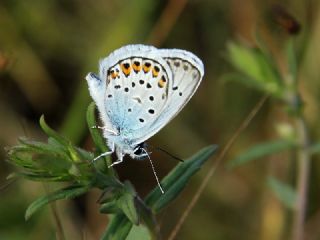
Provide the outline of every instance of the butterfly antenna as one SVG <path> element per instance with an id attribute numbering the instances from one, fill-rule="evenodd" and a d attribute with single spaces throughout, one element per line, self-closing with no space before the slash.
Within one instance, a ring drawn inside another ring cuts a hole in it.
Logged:
<path id="1" fill-rule="evenodd" d="M 146 154 L 150 162 L 153 172 L 154 176 L 155 176 L 156 180 L 161 192 L 163 193 L 161 194 L 164 194 L 164 190 L 163 190 L 161 185 L 160 183 L 157 175 L 152 161 L 147 151 L 143 148 L 141 148 Z"/>
<path id="2" fill-rule="evenodd" d="M 185 161 L 180 158 L 174 155 L 163 149 L 159 147 L 155 147 L 155 149 L 161 151 L 165 153 L 174 159 L 180 161 L 180 162 L 184 162 Z"/>

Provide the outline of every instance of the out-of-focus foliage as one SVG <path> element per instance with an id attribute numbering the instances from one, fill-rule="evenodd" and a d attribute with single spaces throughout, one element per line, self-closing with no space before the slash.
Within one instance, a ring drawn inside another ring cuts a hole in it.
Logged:
<path id="1" fill-rule="evenodd" d="M 225 157 L 225 161 L 241 158 L 246 164 L 225 170 L 221 164 L 178 234 L 177 239 L 284 239 L 289 235 L 292 218 L 292 205 L 295 201 L 297 168 L 292 149 L 297 149 L 295 128 L 291 129 L 292 118 L 302 113 L 308 126 L 310 142 L 306 148 L 312 157 L 309 180 L 305 229 L 305 240 L 319 239 L 319 185 L 320 167 L 319 162 L 320 116 L 319 112 L 320 12 L 319 3 L 315 0 L 283 2 L 282 11 L 271 2 L 259 0 L 203 1 L 135 1 L 119 0 L 78 1 L 38 0 L 34 1 L 5 0 L 0 2 L 0 147 L 15 146 L 18 139 L 46 139 L 38 124 L 38 120 L 43 113 L 48 123 L 75 146 L 79 146 L 87 151 L 79 153 L 86 155 L 96 146 L 98 152 L 103 152 L 104 139 L 96 140 L 93 145 L 86 123 L 86 109 L 90 100 L 84 76 L 90 71 L 97 72 L 98 60 L 117 48 L 129 43 L 150 43 L 159 34 L 166 37 L 157 43 L 157 47 L 180 48 L 194 52 L 204 61 L 206 74 L 201 86 L 185 109 L 167 126 L 149 141 L 152 145 L 161 146 L 173 154 L 183 158 L 211 143 L 219 144 L 222 148 L 261 96 L 267 92 L 271 97 Z M 13 181 L 5 179 L 15 168 L 6 162 L 7 156 L 4 150 L 0 152 L 0 180 L 1 184 L 0 213 L 0 239 L 43 239 L 52 238 L 62 229 L 68 239 L 98 239 L 104 232 L 109 219 L 98 213 L 100 205 L 96 203 L 100 194 L 92 191 L 72 201 L 60 201 L 32 216 L 28 221 L 24 220 L 25 209 L 38 197 L 67 186 L 60 183 L 44 185 L 22 180 Z M 157 217 L 163 238 L 167 238 L 203 180 L 207 169 L 212 166 L 208 163 L 176 201 Z M 115 168 L 121 180 L 130 180 L 141 197 L 146 195 L 156 185 L 148 161 L 127 160 Z M 153 152 L 152 158 L 162 179 L 177 163 L 159 152 Z M 79 175 L 73 165 L 81 164 L 72 160 L 67 167 L 76 179 Z M 98 168 L 110 172 L 105 161 L 98 161 Z M 62 153 L 76 156 L 67 147 Z M 61 169 L 60 161 L 53 163 L 47 163 Z M 300 94 L 299 98 L 292 98 L 297 89 Z M 132 234 L 139 237 L 143 228 Z M 289 12 L 294 19 L 288 18 L 283 12 Z M 121 215 L 117 221 L 127 221 Z M 294 21 L 299 22 L 299 28 L 295 27 Z M 97 129 L 90 129 L 93 136 Z M 232 51 L 234 56 L 227 55 Z"/>

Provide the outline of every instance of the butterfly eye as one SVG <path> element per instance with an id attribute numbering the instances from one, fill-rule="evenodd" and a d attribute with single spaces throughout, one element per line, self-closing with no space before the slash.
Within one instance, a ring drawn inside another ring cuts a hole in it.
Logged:
<path id="1" fill-rule="evenodd" d="M 145 153 L 147 146 L 148 145 L 144 142 L 142 143 L 141 143 L 134 148 L 134 154 L 138 156 L 141 155 L 145 155 L 146 151 Z"/>
<path id="2" fill-rule="evenodd" d="M 140 155 L 143 154 L 143 150 L 142 149 L 139 145 L 134 151 L 135 156 L 136 155 Z"/>

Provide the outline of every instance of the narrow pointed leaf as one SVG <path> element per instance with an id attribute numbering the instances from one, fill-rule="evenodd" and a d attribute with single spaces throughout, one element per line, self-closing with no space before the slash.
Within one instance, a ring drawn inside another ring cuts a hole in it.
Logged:
<path id="1" fill-rule="evenodd" d="M 249 162 L 269 155 L 282 151 L 293 148 L 295 145 L 292 141 L 284 140 L 274 140 L 276 141 L 271 141 L 259 144 L 256 145 L 229 162 L 227 165 L 230 169 L 231 168 L 243 165 Z"/>
<path id="2" fill-rule="evenodd" d="M 268 180 L 268 185 L 272 190 L 274 192 L 276 196 L 284 205 L 290 209 L 294 209 L 295 207 L 296 200 L 297 198 L 295 190 L 289 185 L 285 183 L 280 181 L 274 177 L 269 177 Z"/>
<path id="3" fill-rule="evenodd" d="M 100 213 L 102 213 L 107 214 L 105 213 L 111 214 L 120 213 L 121 211 L 115 202 L 116 201 L 113 201 L 109 202 L 103 203 L 99 209 Z"/>
<path id="4" fill-rule="evenodd" d="M 141 200 L 138 196 L 136 199 L 136 204 L 141 220 L 146 227 L 148 228 L 149 234 L 152 238 L 153 239 L 160 239 L 160 237 L 159 226 L 158 226 L 156 221 L 155 216 L 152 212 L 150 208 L 146 206 L 142 199 Z"/>
<path id="5" fill-rule="evenodd" d="M 136 239 L 143 240 L 151 240 L 152 238 L 148 229 L 144 225 L 141 225 L 137 226 L 133 226 L 126 240 L 138 240 Z"/>
<path id="6" fill-rule="evenodd" d="M 118 206 L 124 213 L 133 224 L 138 225 L 139 221 L 139 219 L 137 211 L 135 207 L 134 200 L 134 196 L 133 196 L 130 194 L 124 194 L 118 199 L 117 200 L 117 204 Z"/>
<path id="7" fill-rule="evenodd" d="M 103 137 L 101 133 L 101 130 L 97 128 L 92 128 L 98 126 L 95 116 L 95 112 L 96 106 L 94 102 L 90 102 L 92 103 L 88 106 L 87 113 L 87 121 L 88 127 L 92 137 L 94 143 L 98 150 L 98 153 L 101 153 L 109 151 L 109 150 L 106 145 L 106 141 Z M 110 156 L 108 156 L 103 158 L 107 160 L 105 161 L 98 160 L 94 162 L 98 169 L 99 169 L 107 174 L 110 174 L 115 175 L 113 168 L 108 168 L 112 163 Z"/>
<path id="8" fill-rule="evenodd" d="M 319 153 L 320 151 L 320 143 L 316 143 L 312 145 L 311 145 L 308 150 L 308 151 L 310 155 Z"/>
<path id="9" fill-rule="evenodd" d="M 249 77 L 251 81 L 245 81 L 253 87 L 256 87 L 274 95 L 279 96 L 283 89 L 280 75 L 270 58 L 263 53 L 259 48 L 249 48 L 236 43 L 232 42 L 228 44 L 228 58 L 231 63 L 236 69 L 244 74 Z M 256 83 L 251 82 L 255 81 Z"/>
<path id="10" fill-rule="evenodd" d="M 54 130 L 48 126 L 46 122 L 45 123 L 44 115 L 42 115 L 40 119 L 40 125 L 44 132 L 49 136 L 53 138 L 58 141 L 61 145 L 67 145 L 69 144 L 68 140 L 67 140 L 64 138 Z"/>
<path id="11" fill-rule="evenodd" d="M 147 196 L 145 201 L 148 206 L 156 213 L 166 206 L 175 199 L 184 188 L 191 178 L 209 158 L 213 155 L 217 148 L 217 145 L 211 145 L 201 150 L 189 159 L 179 164 L 160 182 L 163 187 L 165 192 L 163 195 L 160 191 L 158 187 L 157 187 Z"/>
<path id="12" fill-rule="evenodd" d="M 95 112 L 96 106 L 94 102 L 91 102 L 87 110 L 87 122 L 89 130 L 96 147 L 98 147 L 100 152 L 104 152 L 108 151 L 108 149 L 106 145 L 106 142 L 101 133 L 101 130 L 97 128 L 93 128 L 95 127 L 99 126 L 98 125 L 96 121 Z"/>
<path id="13" fill-rule="evenodd" d="M 123 190 L 120 197 L 116 200 L 118 206 L 124 213 L 133 224 L 137 225 L 139 222 L 139 218 L 135 204 L 135 198 L 136 194 L 134 191 L 133 187 L 129 182 L 125 182 Z"/>
<path id="14" fill-rule="evenodd" d="M 122 213 L 120 214 L 116 214 L 111 220 L 106 231 L 101 238 L 101 240 L 119 240 L 126 239 L 133 225 L 126 216 Z"/>
<path id="15" fill-rule="evenodd" d="M 221 78 L 222 81 L 231 81 L 239 83 L 245 85 L 249 87 L 252 87 L 259 90 L 264 90 L 264 84 L 251 78 L 251 77 L 246 75 L 242 73 L 238 73 L 228 73 L 224 74 Z"/>
<path id="16" fill-rule="evenodd" d="M 242 46 L 231 41 L 228 45 L 228 54 L 230 62 L 240 71 L 246 74 L 251 77 L 257 81 L 263 82 L 264 80 L 262 75 L 261 77 L 261 70 L 254 53 L 254 49 L 250 49 Z"/>
<path id="17" fill-rule="evenodd" d="M 30 205 L 29 206 L 26 211 L 25 215 L 25 219 L 27 220 L 37 211 L 44 206 L 53 201 L 55 201 L 61 199 L 69 199 L 74 198 L 81 195 L 85 193 L 90 189 L 89 185 L 84 186 L 78 185 L 73 185 L 75 186 L 70 186 L 66 188 L 62 189 L 59 190 L 50 194 L 39 198 Z"/>

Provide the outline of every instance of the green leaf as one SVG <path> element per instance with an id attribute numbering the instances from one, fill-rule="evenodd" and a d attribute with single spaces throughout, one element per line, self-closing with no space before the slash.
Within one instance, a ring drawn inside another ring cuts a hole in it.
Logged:
<path id="1" fill-rule="evenodd" d="M 259 144 L 257 144 L 243 153 L 238 156 L 227 164 L 227 167 L 231 168 L 243 165 L 249 162 L 278 152 L 289 149 L 293 148 L 295 145 L 292 141 L 284 140 L 280 139 L 282 140 L 276 140 L 263 143 Z"/>
<path id="2" fill-rule="evenodd" d="M 224 74 L 221 78 L 222 81 L 231 81 L 246 85 L 246 86 L 255 88 L 259 90 L 264 90 L 264 84 L 260 82 L 255 80 L 248 76 L 242 73 L 226 73 L 228 74 Z"/>
<path id="3" fill-rule="evenodd" d="M 126 239 L 133 225 L 123 213 L 119 214 L 116 214 L 111 220 L 109 224 L 107 229 L 101 238 L 101 240 L 121 240 Z"/>
<path id="4" fill-rule="evenodd" d="M 89 163 L 87 159 L 92 159 L 93 155 L 83 150 L 76 148 L 73 149 L 77 151 L 78 161 L 76 162 L 71 159 L 68 149 L 62 147 L 57 141 L 50 137 L 50 142 L 46 143 L 32 141 L 28 141 L 24 139 L 19 140 L 20 144 L 11 148 L 8 154 L 8 161 L 18 167 L 22 169 L 22 173 L 19 173 L 19 175 L 31 180 L 36 181 L 87 181 L 92 178 L 93 172 L 93 167 Z"/>
<path id="5" fill-rule="evenodd" d="M 260 49 L 256 48 L 249 48 L 232 42 L 228 44 L 228 58 L 235 68 L 249 77 L 248 78 L 247 84 L 253 87 L 257 87 L 261 90 L 262 89 L 267 92 L 278 96 L 283 89 L 281 78 L 279 73 L 271 60 L 266 56 L 264 54 Z M 253 83 L 254 80 L 257 83 Z"/>
<path id="6" fill-rule="evenodd" d="M 96 107 L 94 102 L 91 102 L 87 110 L 87 121 L 88 127 L 92 137 L 94 143 L 98 150 L 98 153 L 101 153 L 109 151 L 109 150 L 106 145 L 106 141 L 102 135 L 100 129 L 94 127 L 98 126 L 96 120 L 95 115 L 95 111 Z M 107 174 L 110 174 L 115 175 L 113 168 L 108 168 L 112 163 L 110 156 L 107 156 L 102 159 L 106 159 L 106 161 L 107 162 L 99 160 L 94 162 L 98 169 L 99 169 Z"/>
<path id="7" fill-rule="evenodd" d="M 92 137 L 93 141 L 94 142 L 96 147 L 98 148 L 101 153 L 105 152 L 109 150 L 106 145 L 106 141 L 103 137 L 100 129 L 94 127 L 98 126 L 97 122 L 96 121 L 95 112 L 96 106 L 94 102 L 91 102 L 87 110 L 87 121 L 88 127 Z"/>
<path id="8" fill-rule="evenodd" d="M 320 143 L 316 143 L 312 145 L 308 148 L 308 151 L 310 155 L 316 154 L 320 152 Z"/>
<path id="9" fill-rule="evenodd" d="M 157 187 L 146 197 L 145 201 L 148 206 L 156 213 L 166 206 L 175 199 L 184 188 L 191 178 L 209 158 L 213 155 L 217 148 L 217 145 L 211 145 L 201 150 L 189 159 L 177 165 L 161 182 L 161 184 L 165 192 L 164 194 L 161 193 L 158 187 Z"/>
<path id="10" fill-rule="evenodd" d="M 152 212 L 150 208 L 146 206 L 142 199 L 141 200 L 138 196 L 136 199 L 136 204 L 139 214 L 140 217 L 145 226 L 148 228 L 149 233 L 152 237 L 152 239 L 160 239 L 160 235 L 159 228 L 156 221 L 155 216 Z"/>
<path id="11" fill-rule="evenodd" d="M 44 206 L 53 201 L 55 201 L 61 199 L 69 199 L 74 198 L 81 195 L 85 193 L 90 189 L 90 185 L 82 186 L 84 185 L 74 185 L 63 189 L 61 189 L 48 195 L 39 198 L 31 204 L 29 206 L 26 211 L 25 215 L 25 219 L 27 220 L 37 211 Z"/>
<path id="12" fill-rule="evenodd" d="M 66 139 L 60 135 L 46 124 L 43 114 L 40 119 L 40 125 L 44 132 L 50 137 L 56 140 L 56 142 L 60 143 L 63 149 L 66 149 L 66 153 L 68 154 L 72 161 L 77 162 L 81 162 L 81 160 L 75 148 L 70 141 Z M 53 145 L 51 146 L 56 146 L 56 143 Z"/>
<path id="13" fill-rule="evenodd" d="M 138 225 L 139 221 L 139 217 L 136 209 L 135 202 L 135 198 L 136 194 L 132 186 L 129 182 L 125 182 L 124 186 L 124 190 L 116 201 L 116 202 L 118 206 L 124 213 L 133 224 Z"/>
<path id="14" fill-rule="evenodd" d="M 101 213 L 112 213 L 123 212 L 132 223 L 136 225 L 139 223 L 139 216 L 136 207 L 136 193 L 132 185 L 127 181 L 122 185 L 117 187 L 111 186 L 113 187 L 107 187 L 104 192 L 99 202 L 102 203 L 100 210 Z"/>
<path id="15" fill-rule="evenodd" d="M 66 153 L 64 152 L 64 148 L 63 148 L 60 146 L 55 145 L 46 143 L 29 140 L 22 138 L 20 138 L 19 141 L 20 144 L 17 149 L 20 147 L 21 150 L 28 150 L 31 154 L 32 152 L 36 153 L 40 153 L 57 154 L 62 155 L 62 154 L 68 157 Z"/>
<path id="16" fill-rule="evenodd" d="M 103 203 L 99 209 L 100 213 L 104 213 L 104 214 L 108 213 L 108 214 L 112 213 L 113 214 L 122 212 L 117 205 L 116 201 L 111 201 L 109 202 Z"/>
<path id="17" fill-rule="evenodd" d="M 287 207 L 290 209 L 294 209 L 297 197 L 295 190 L 289 185 L 280 181 L 274 177 L 270 176 L 267 181 L 268 185 L 272 190 L 275 194 L 278 199 Z"/>
<path id="18" fill-rule="evenodd" d="M 62 145 L 65 146 L 69 145 L 69 141 L 67 140 L 59 134 L 54 130 L 48 126 L 46 122 L 45 121 L 44 116 L 43 114 L 40 118 L 40 125 L 44 132 L 49 136 L 53 138 Z"/>
<path id="19" fill-rule="evenodd" d="M 138 226 L 133 226 L 126 240 L 151 240 L 152 238 L 148 229 L 144 225 L 140 225 Z"/>
<path id="20" fill-rule="evenodd" d="M 262 82 L 264 81 L 263 77 L 261 76 L 261 72 L 260 67 L 256 59 L 253 49 L 246 48 L 240 45 L 233 42 L 230 42 L 227 47 L 228 47 L 228 53 L 229 59 L 234 66 L 235 67 L 240 71 L 245 73 L 252 78 Z"/>

